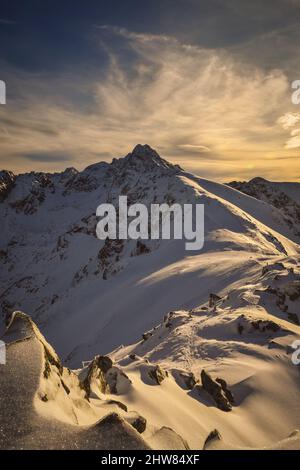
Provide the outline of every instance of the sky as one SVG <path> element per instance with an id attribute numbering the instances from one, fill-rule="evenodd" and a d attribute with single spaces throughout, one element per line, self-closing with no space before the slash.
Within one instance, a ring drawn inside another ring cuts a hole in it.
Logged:
<path id="1" fill-rule="evenodd" d="M 96 0 L 39 0 L 0 0 L 0 79 L 6 82 L 6 105 L 0 105 L 0 167 L 17 173 L 31 171 L 59 171 L 71 166 L 82 169 L 92 163 L 126 155 L 138 143 L 147 143 L 158 151 L 162 157 L 206 178 L 220 181 L 245 180 L 258 176 L 277 181 L 300 181 L 300 106 L 292 103 L 292 82 L 300 79 L 300 0 L 112 0 L 108 1 Z"/>

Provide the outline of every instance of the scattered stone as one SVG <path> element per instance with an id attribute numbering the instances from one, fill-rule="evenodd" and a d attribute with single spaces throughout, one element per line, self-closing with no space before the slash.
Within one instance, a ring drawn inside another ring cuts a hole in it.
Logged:
<path id="1" fill-rule="evenodd" d="M 232 393 L 228 388 L 227 383 L 224 379 L 220 378 L 216 378 L 216 382 L 220 384 L 222 388 L 223 392 L 224 392 L 226 397 L 231 404 L 234 404 L 234 397 Z"/>
<path id="2" fill-rule="evenodd" d="M 64 389 L 68 396 L 70 394 L 70 390 L 68 386 L 67 386 L 63 380 L 61 380 L 61 383 Z"/>
<path id="3" fill-rule="evenodd" d="M 142 334 L 142 336 L 143 340 L 145 341 L 150 338 L 153 334 L 152 331 L 149 331 Z"/>
<path id="4" fill-rule="evenodd" d="M 270 265 L 265 265 L 262 269 L 262 275 L 263 275 L 270 271 L 277 270 L 284 270 L 285 268 L 285 266 L 280 262 L 276 263 L 274 263 Z"/>
<path id="5" fill-rule="evenodd" d="M 132 383 L 128 376 L 119 368 L 117 367 L 111 367 L 113 368 L 109 369 L 105 375 L 105 378 L 110 390 L 110 393 L 115 394 L 122 393 L 122 391 L 128 390 Z"/>
<path id="6" fill-rule="evenodd" d="M 182 378 L 186 386 L 189 390 L 192 390 L 197 383 L 198 381 L 195 377 L 195 375 L 191 372 L 189 373 L 181 372 L 180 375 Z"/>
<path id="7" fill-rule="evenodd" d="M 113 366 L 113 363 L 109 356 L 104 356 L 100 355 L 96 357 L 97 364 L 100 369 L 105 373 Z"/>
<path id="8" fill-rule="evenodd" d="M 285 291 L 287 295 L 291 301 L 294 301 L 300 298 L 300 281 L 298 280 L 296 280 L 291 282 L 286 286 Z"/>
<path id="9" fill-rule="evenodd" d="M 126 418 L 127 420 L 140 434 L 144 432 L 145 431 L 147 422 L 145 418 L 140 415 L 135 415 L 135 416 L 131 418 L 131 417 Z"/>
<path id="10" fill-rule="evenodd" d="M 137 358 L 136 354 L 131 354 L 130 353 L 129 358 L 133 361 L 137 360 Z"/>
<path id="11" fill-rule="evenodd" d="M 154 368 L 149 371 L 149 374 L 150 378 L 157 382 L 157 383 L 159 386 L 162 382 L 168 375 L 167 371 L 165 371 L 158 365 L 157 364 Z"/>
<path id="12" fill-rule="evenodd" d="M 92 381 L 96 381 L 98 386 L 101 393 L 109 393 L 110 389 L 108 384 L 104 373 L 98 366 L 97 361 L 97 357 L 91 361 L 87 369 L 87 371 L 83 379 L 79 378 L 81 388 L 85 390 L 86 394 L 86 398 L 89 400 L 91 393 L 91 385 Z"/>
<path id="13" fill-rule="evenodd" d="M 216 429 L 214 429 L 214 430 L 210 432 L 205 441 L 203 446 L 203 450 L 205 450 L 206 446 L 212 441 L 217 440 L 221 440 L 221 436 L 218 430 Z"/>
<path id="14" fill-rule="evenodd" d="M 123 403 L 117 400 L 109 400 L 105 402 L 110 405 L 115 405 L 117 406 L 124 411 L 127 412 L 128 410 L 127 406 Z"/>
<path id="15" fill-rule="evenodd" d="M 204 390 L 211 395 L 215 402 L 218 408 L 222 410 L 227 412 L 232 410 L 232 404 L 229 400 L 227 396 L 220 383 L 212 379 L 212 377 L 203 369 L 201 372 L 201 379 L 202 385 Z"/>
<path id="16" fill-rule="evenodd" d="M 211 308 L 215 306 L 220 300 L 221 300 L 223 299 L 219 296 L 213 293 L 210 293 L 209 296 L 209 307 Z"/>
<path id="17" fill-rule="evenodd" d="M 257 321 L 252 321 L 251 324 L 252 325 L 254 329 L 264 332 L 269 330 L 270 331 L 277 332 L 281 329 L 279 325 L 276 323 L 270 320 L 255 320 Z"/>

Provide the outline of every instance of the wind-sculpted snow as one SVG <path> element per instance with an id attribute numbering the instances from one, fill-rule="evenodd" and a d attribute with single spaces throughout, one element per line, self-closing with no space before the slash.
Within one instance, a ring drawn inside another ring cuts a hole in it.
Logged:
<path id="1" fill-rule="evenodd" d="M 293 283 L 299 274 L 293 265 L 293 258 L 272 264 L 265 264 L 252 282 L 234 288 L 226 295 L 210 294 L 206 302 L 194 309 L 172 311 L 163 317 L 161 323 L 141 335 L 141 340 L 128 346 L 121 346 L 107 356 L 98 355 L 91 361 L 86 362 L 81 369 L 73 371 L 63 366 L 54 349 L 50 346 L 31 319 L 22 312 L 15 312 L 7 320 L 7 327 L 3 338 L 7 345 L 7 364 L 1 366 L 0 389 L 0 448 L 26 448 L 139 449 L 148 448 L 165 449 L 300 448 L 298 394 L 300 382 L 298 369 L 291 361 L 291 344 L 300 334 L 300 327 L 284 319 L 281 310 L 275 310 L 272 298 L 262 301 L 260 296 L 266 283 L 272 281 L 286 287 L 286 281 Z"/>
<path id="2" fill-rule="evenodd" d="M 145 449 L 150 448 L 141 435 L 146 430 L 146 420 L 135 412 L 127 412 L 127 407 L 117 400 L 103 398 L 103 390 L 98 386 L 98 398 L 91 402 L 75 373 L 68 369 L 63 368 L 58 357 L 52 348 L 46 341 L 30 318 L 22 312 L 14 312 L 4 336 L 7 346 L 7 364 L 1 366 L 0 383 L 0 449 Z M 176 443 L 180 438 L 184 449 L 183 440 L 171 429 L 169 438 L 173 436 Z"/>
<path id="3" fill-rule="evenodd" d="M 109 164 L 104 162 L 93 165 L 80 172 L 73 168 L 55 174 L 31 173 L 16 175 L 6 171 L 0 172 L 0 215 L 3 222 L 0 250 L 1 339 L 7 344 L 7 365 L 0 365 L 0 448 L 79 448 L 104 449 L 155 448 L 159 449 L 262 448 L 299 448 L 299 368 L 292 363 L 293 343 L 300 337 L 299 314 L 300 284 L 299 251 L 295 205 L 284 206 L 264 197 L 260 200 L 231 187 L 199 178 L 164 160 L 148 146 L 138 145 L 130 154 Z M 96 208 L 102 203 L 118 204 L 119 195 L 127 195 L 129 204 L 140 202 L 148 207 L 153 203 L 205 204 L 205 241 L 202 251 L 190 252 L 185 250 L 185 240 L 99 240 L 96 235 Z M 297 186 L 287 186 L 286 194 L 298 204 Z M 291 223 L 287 223 L 282 213 L 287 207 L 286 214 Z"/>

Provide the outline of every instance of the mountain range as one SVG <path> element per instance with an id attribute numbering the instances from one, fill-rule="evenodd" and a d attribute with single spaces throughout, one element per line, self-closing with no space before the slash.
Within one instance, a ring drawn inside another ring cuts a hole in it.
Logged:
<path id="1" fill-rule="evenodd" d="M 150 146 L 138 144 L 126 157 L 91 165 L 81 172 L 71 167 L 60 173 L 28 173 L 16 175 L 9 171 L 0 171 L 0 211 L 2 223 L 0 254 L 1 270 L 0 274 L 1 332 L 7 347 L 7 365 L 0 365 L 0 423 L 0 448 L 138 448 L 173 449 L 300 448 L 299 369 L 292 361 L 293 343 L 300 335 L 300 183 L 273 183 L 258 177 L 248 182 L 216 183 L 187 172 L 163 159 Z M 138 202 L 149 206 L 155 203 L 204 204 L 204 248 L 199 251 L 185 251 L 185 240 L 99 240 L 96 235 L 96 208 L 102 203 L 118 204 L 119 195 L 127 195 L 129 205 Z"/>

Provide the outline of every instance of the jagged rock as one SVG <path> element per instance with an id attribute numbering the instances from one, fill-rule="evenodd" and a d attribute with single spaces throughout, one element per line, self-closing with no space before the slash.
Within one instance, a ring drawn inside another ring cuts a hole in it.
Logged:
<path id="1" fill-rule="evenodd" d="M 221 440 L 221 436 L 218 430 L 216 429 L 214 429 L 214 430 L 210 432 L 205 441 L 203 446 L 203 450 L 205 450 L 205 449 L 210 442 L 216 440 Z"/>
<path id="2" fill-rule="evenodd" d="M 153 335 L 152 331 L 149 331 L 142 334 L 142 336 L 143 340 L 145 341 Z"/>
<path id="3" fill-rule="evenodd" d="M 98 367 L 97 357 L 91 361 L 84 373 L 83 377 L 79 375 L 80 386 L 85 390 L 86 394 L 86 398 L 89 399 L 91 394 L 91 388 L 92 382 L 96 382 L 98 388 L 101 393 L 110 393 L 110 388 L 106 380 L 105 373 Z"/>
<path id="4" fill-rule="evenodd" d="M 260 177 L 256 177 L 247 182 L 239 182 L 235 181 L 228 183 L 228 185 L 244 193 L 268 203 L 276 208 L 280 211 L 283 223 L 290 228 L 293 233 L 299 237 L 300 210 L 300 206 L 297 199 L 292 196 L 290 192 L 286 191 L 286 188 L 279 183 L 271 182 Z"/>
<path id="5" fill-rule="evenodd" d="M 107 238 L 104 243 L 104 245 L 101 249 L 98 254 L 98 268 L 96 274 L 102 273 L 103 280 L 107 280 L 111 276 L 117 273 L 119 270 L 118 262 L 121 254 L 124 248 L 124 240 L 116 239 L 111 239 Z"/>
<path id="6" fill-rule="evenodd" d="M 281 329 L 280 326 L 276 323 L 270 320 L 255 320 L 257 321 L 252 321 L 251 324 L 255 330 L 258 330 L 263 332 L 268 331 L 277 332 Z"/>
<path id="7" fill-rule="evenodd" d="M 211 308 L 215 306 L 222 298 L 219 296 L 213 293 L 210 293 L 209 296 L 209 307 Z"/>
<path id="8" fill-rule="evenodd" d="M 51 193 L 55 193 L 55 187 L 52 178 L 52 174 L 31 172 L 30 174 L 24 175 L 19 175 L 15 180 L 15 184 L 20 178 L 28 176 L 29 182 L 28 192 L 22 195 L 20 199 L 15 200 L 9 203 L 10 207 L 14 209 L 18 213 L 23 213 L 27 215 L 31 215 L 35 213 L 46 198 L 46 190 Z"/>
<path id="9" fill-rule="evenodd" d="M 133 361 L 137 360 L 137 358 L 136 354 L 131 354 L 130 353 L 129 358 Z"/>
<path id="10" fill-rule="evenodd" d="M 61 380 L 62 387 L 63 387 L 67 395 L 71 394 L 70 393 L 70 390 L 68 386 L 67 386 L 63 380 Z"/>
<path id="11" fill-rule="evenodd" d="M 100 355 L 96 357 L 97 364 L 100 369 L 105 373 L 113 366 L 113 363 L 109 356 L 104 356 Z"/>
<path id="12" fill-rule="evenodd" d="M 63 367 L 59 359 L 52 354 L 46 346 L 44 346 L 44 370 L 43 374 L 45 379 L 49 378 L 51 371 L 51 367 L 49 366 L 55 366 L 57 369 L 59 374 L 61 375 L 62 373 Z"/>
<path id="13" fill-rule="evenodd" d="M 123 403 L 117 400 L 109 400 L 105 402 L 110 405 L 115 405 L 117 406 L 124 411 L 127 412 L 128 410 L 127 406 Z"/>
<path id="14" fill-rule="evenodd" d="M 262 275 L 263 275 L 270 271 L 277 270 L 285 270 L 285 266 L 280 262 L 276 263 L 274 263 L 270 265 L 265 265 L 262 269 Z"/>
<path id="15" fill-rule="evenodd" d="M 220 383 L 212 379 L 212 377 L 203 369 L 201 372 L 201 379 L 202 385 L 204 390 L 211 395 L 215 402 L 218 408 L 224 411 L 231 411 L 232 407 L 232 403 L 229 400 L 227 396 Z"/>
<path id="16" fill-rule="evenodd" d="M 139 240 L 137 240 L 136 245 L 136 247 L 132 254 L 134 256 L 138 256 L 149 253 L 151 251 L 149 247 L 147 247 L 144 243 Z"/>
<path id="17" fill-rule="evenodd" d="M 186 386 L 189 390 L 192 390 L 197 383 L 198 381 L 195 376 L 192 372 L 187 373 L 183 372 L 181 372 L 180 375 L 182 378 Z"/>
<path id="18" fill-rule="evenodd" d="M 228 388 L 227 383 L 224 379 L 220 378 L 216 378 L 216 382 L 220 384 L 224 392 L 226 397 L 231 404 L 234 404 L 234 398 L 233 394 Z"/>
<path id="19" fill-rule="evenodd" d="M 94 358 L 82 372 L 79 378 L 81 386 L 86 392 L 87 399 L 91 394 L 91 387 L 93 386 L 96 392 L 117 394 L 128 389 L 131 384 L 131 382 L 127 375 L 118 367 L 114 366 L 112 360 L 107 356 L 103 356 L 99 355 Z"/>
<path id="20" fill-rule="evenodd" d="M 154 368 L 149 371 L 149 374 L 150 378 L 154 380 L 159 386 L 162 382 L 168 375 L 167 371 L 165 371 L 158 365 L 157 364 Z"/>
<path id="21" fill-rule="evenodd" d="M 116 367 L 112 367 L 106 372 L 105 377 L 106 380 L 110 390 L 110 393 L 116 394 L 126 390 L 130 387 L 132 383 L 131 381 L 125 373 L 118 368 Z"/>
<path id="22" fill-rule="evenodd" d="M 170 320 L 170 319 L 174 317 L 175 313 L 174 311 L 170 311 L 170 312 L 166 314 L 163 318 L 163 321 L 166 322 Z"/>
<path id="23" fill-rule="evenodd" d="M 16 177 L 13 173 L 9 171 L 4 170 L 0 172 L 0 202 L 3 202 L 7 197 L 9 193 L 14 186 Z"/>
<path id="24" fill-rule="evenodd" d="M 146 428 L 147 422 L 147 420 L 143 417 L 140 415 L 134 415 L 133 417 L 129 417 L 125 419 L 140 433 L 140 434 L 144 432 Z"/>
<path id="25" fill-rule="evenodd" d="M 300 281 L 298 280 L 296 280 L 291 282 L 286 285 L 284 290 L 286 294 L 292 302 L 300 298 Z"/>
<path id="26" fill-rule="evenodd" d="M 166 315 L 164 316 L 163 321 L 165 325 L 165 327 L 170 329 L 172 326 L 172 321 L 171 321 L 174 316 L 175 316 L 175 312 L 172 311 L 170 312 Z"/>

